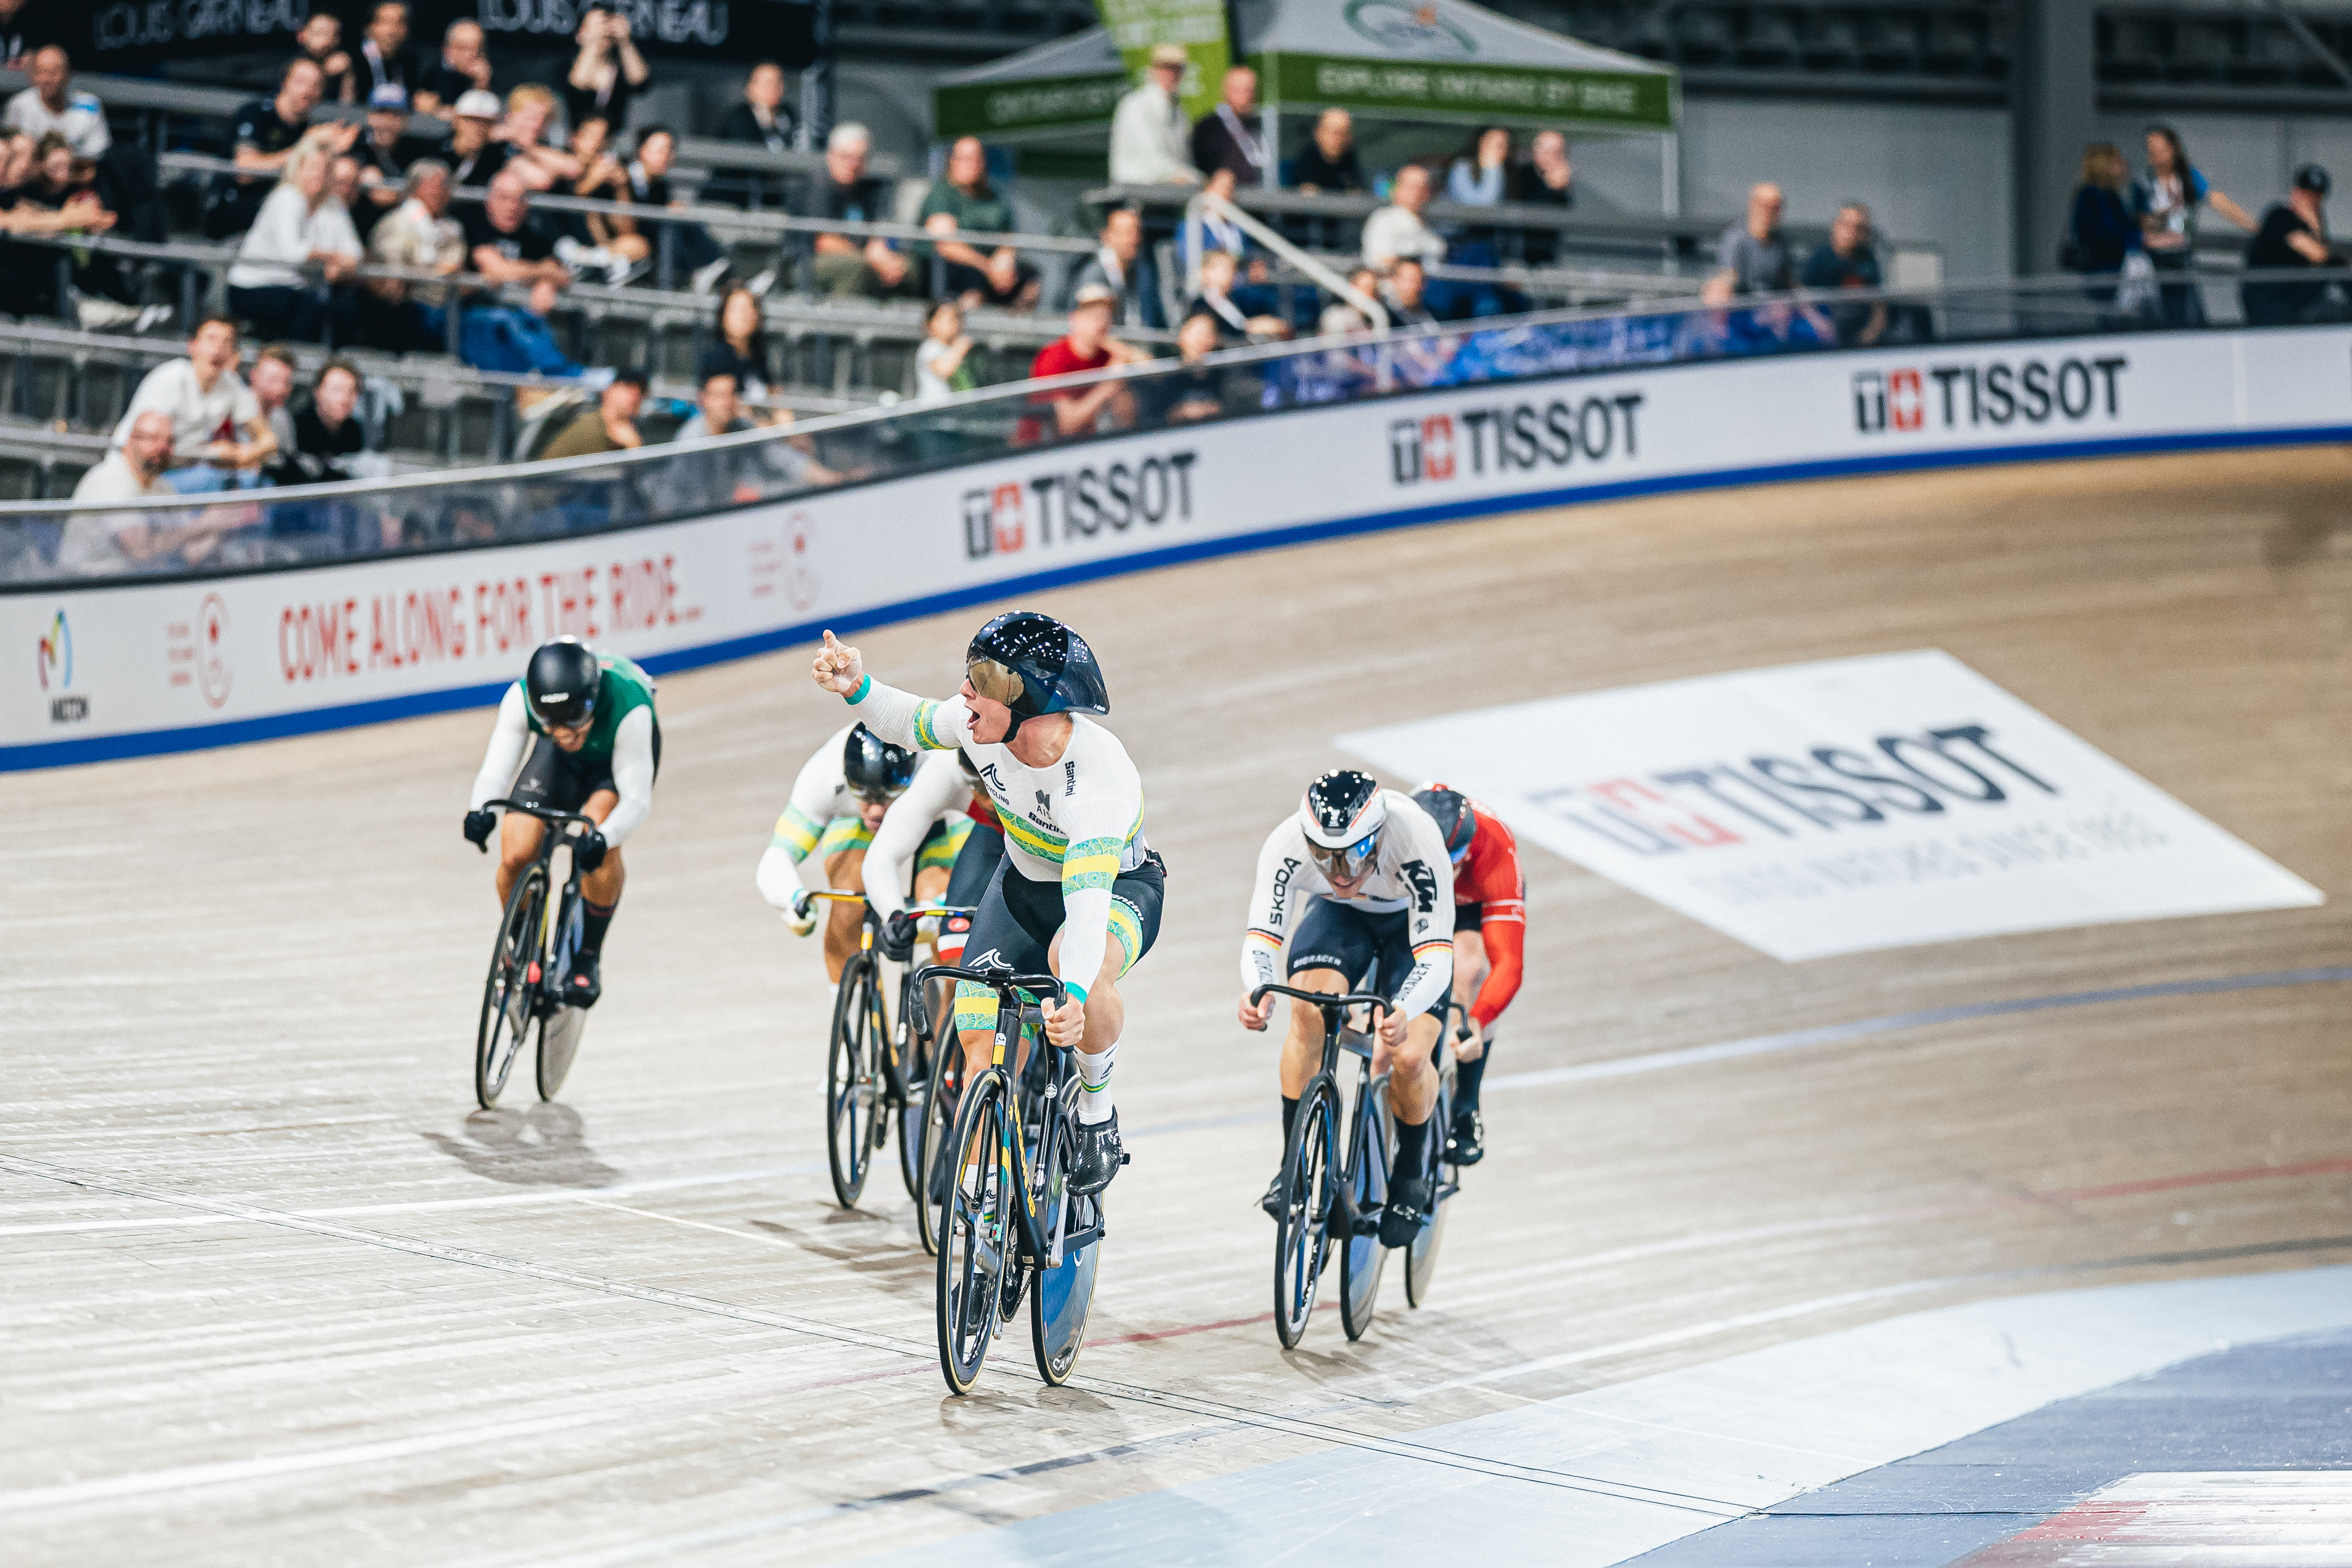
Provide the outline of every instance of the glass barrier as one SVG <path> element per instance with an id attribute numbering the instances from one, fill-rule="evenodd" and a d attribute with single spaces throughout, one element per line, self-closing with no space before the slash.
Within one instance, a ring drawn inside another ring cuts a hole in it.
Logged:
<path id="1" fill-rule="evenodd" d="M 0 504 L 0 585 L 53 584 L 277 567 L 553 538 L 677 520 L 827 488 L 948 467 L 1017 448 L 1428 389 L 1671 363 L 1859 347 L 2026 339 L 2157 328 L 2167 301 L 2125 311 L 2112 285 L 2071 278 L 2020 285 L 1769 298 L 1727 308 L 1678 304 L 1633 311 L 1565 311 L 1374 334 L 1370 330 L 985 389 L 933 403 L 887 407 L 615 453 L 510 466 L 290 489 L 239 488 L 236 471 L 198 465 L 164 476 L 182 495 L 137 494 L 120 457 L 84 481 L 115 485 L 85 501 Z M 2258 317 L 2273 314 L 2265 275 L 2231 275 L 2200 289 L 2212 325 L 2240 325 L 2235 283 L 2250 282 Z M 2347 274 L 2305 271 L 2285 276 L 2294 288 L 2326 290 L 2304 299 L 2289 319 L 2352 319 L 2336 293 Z M 596 418 L 594 393 L 582 393 L 557 418 Z"/>

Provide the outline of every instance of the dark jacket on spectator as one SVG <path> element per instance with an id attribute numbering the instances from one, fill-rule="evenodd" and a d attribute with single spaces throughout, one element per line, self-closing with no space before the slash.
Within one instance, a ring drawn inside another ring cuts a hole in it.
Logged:
<path id="1" fill-rule="evenodd" d="M 706 183 L 699 194 L 704 201 L 745 207 L 781 204 L 783 176 L 751 168 L 733 169 L 719 168 Z M 723 115 L 717 133 L 720 140 L 761 146 L 773 152 L 792 150 L 797 123 L 789 105 L 778 105 L 771 125 L 762 127 L 749 102 L 737 102 Z"/>
<path id="2" fill-rule="evenodd" d="M 1221 168 L 1231 169 L 1242 187 L 1262 184 L 1265 148 L 1252 118 L 1234 114 L 1229 106 L 1222 104 L 1193 124 L 1190 144 L 1192 163 L 1205 174 Z M 1225 116 L 1232 114 L 1234 123 L 1229 123 Z"/>
<path id="3" fill-rule="evenodd" d="M 2118 192 L 2087 183 L 2078 188 L 2074 197 L 2070 223 L 2070 236 L 2075 252 L 2074 268 L 2084 273 L 2118 272 L 2129 252 L 2141 247 L 2141 231 Z"/>
<path id="4" fill-rule="evenodd" d="M 1292 161 L 1293 185 L 1316 185 L 1322 193 L 1332 193 L 1363 191 L 1366 187 L 1358 152 L 1351 142 L 1336 162 L 1328 159 L 1311 137 Z"/>

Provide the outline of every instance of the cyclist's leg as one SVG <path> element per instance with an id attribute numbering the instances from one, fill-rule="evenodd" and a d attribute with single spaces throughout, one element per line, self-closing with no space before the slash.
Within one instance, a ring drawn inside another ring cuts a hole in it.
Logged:
<path id="1" fill-rule="evenodd" d="M 1389 1072 L 1389 1102 L 1396 1122 L 1396 1145 L 1391 1191 L 1395 1192 L 1422 1168 L 1425 1156 L 1425 1144 L 1438 1089 L 1438 1076 L 1431 1060 L 1445 1018 L 1445 998 L 1442 993 L 1429 1009 L 1407 1020 L 1403 1047 L 1392 1050 L 1382 1040 L 1374 1046 L 1373 1071 Z M 1408 932 L 1409 915 L 1402 914 L 1370 917 L 1381 925 L 1380 960 L 1384 991 L 1394 996 L 1415 967 Z"/>
<path id="2" fill-rule="evenodd" d="M 1083 1194 L 1101 1191 L 1125 1162 L 1109 1082 L 1125 1017 L 1117 981 L 1151 947 L 1158 933 L 1165 875 L 1156 857 L 1135 871 L 1121 874 L 1113 882 L 1105 957 L 1083 1006 L 1084 1026 L 1074 1064 L 1082 1090 L 1076 1106 L 1078 1133 L 1070 1174 L 1071 1191 Z M 1031 912 L 1034 920 L 1059 917 L 1059 907 Z M 1057 957 L 1061 936 L 1055 933 L 1052 950 Z"/>
<path id="3" fill-rule="evenodd" d="M 846 815 L 835 818 L 825 825 L 814 852 L 824 870 L 828 887 L 855 890 L 863 886 L 863 862 L 873 833 L 857 815 Z M 824 959 L 829 978 L 836 983 L 849 956 L 860 948 L 864 907 L 854 901 L 826 901 L 824 931 Z"/>
<path id="4" fill-rule="evenodd" d="M 1320 897 L 1311 899 L 1290 940 L 1287 981 L 1297 988 L 1336 995 L 1349 992 L 1355 980 L 1370 973 L 1377 948 L 1365 915 Z M 1284 1044 L 1280 1068 L 1283 1124 L 1286 1141 L 1295 1118 L 1298 1096 L 1320 1067 L 1326 1032 L 1321 1010 L 1294 999 L 1289 1002 L 1289 1030 Z"/>
<path id="5" fill-rule="evenodd" d="M 966 967 L 1003 964 L 1020 973 L 1042 973 L 1049 961 L 1046 947 L 1018 919 L 1007 904 L 1006 883 L 1023 881 L 1009 862 L 1002 862 L 981 898 L 965 952 Z M 963 1048 L 966 1083 L 988 1067 L 992 1057 L 997 1008 L 995 992 L 970 981 L 959 981 L 954 1006 L 955 1025 Z M 1018 1071 L 1019 1061 L 1007 1061 L 1008 1068 Z"/>
<path id="6" fill-rule="evenodd" d="M 1454 948 L 1454 996 L 1467 1014 L 1490 971 L 1480 927 L 1481 904 L 1457 904 Z M 1468 1132 L 1467 1124 L 1479 1109 L 1479 1089 L 1491 1050 L 1494 1023 L 1476 1029 L 1475 1042 L 1457 1047 L 1457 1071 L 1454 1099 L 1455 1137 Z"/>
<path id="7" fill-rule="evenodd" d="M 509 794 L 517 801 L 551 810 L 574 810 L 583 794 L 561 748 L 546 737 L 538 737 Z M 541 821 L 523 812 L 507 811 L 500 828 L 500 860 L 496 880 L 502 908 L 514 884 L 538 858 L 546 828 Z"/>
<path id="8" fill-rule="evenodd" d="M 537 859 L 545 830 L 540 820 L 520 812 L 506 812 L 500 829 L 500 858 L 496 875 L 497 891 L 502 909 L 519 878 Z"/>
<path id="9" fill-rule="evenodd" d="M 958 813 L 933 824 L 916 855 L 909 890 L 910 901 L 919 905 L 933 905 L 942 902 L 961 851 L 974 827 L 971 817 Z M 935 956 L 940 950 L 940 922 L 929 917 L 921 924 L 930 935 L 930 946 Z"/>

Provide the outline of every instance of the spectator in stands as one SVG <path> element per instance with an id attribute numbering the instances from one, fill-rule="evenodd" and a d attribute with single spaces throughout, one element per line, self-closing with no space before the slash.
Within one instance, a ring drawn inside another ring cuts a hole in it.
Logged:
<path id="1" fill-rule="evenodd" d="M 1233 254 L 1216 249 L 1204 254 L 1201 264 L 1199 291 L 1187 304 L 1185 320 L 1205 315 L 1216 320 L 1226 342 L 1277 340 L 1290 336 L 1287 325 L 1277 316 L 1268 313 L 1251 314 L 1234 297 L 1237 268 Z"/>
<path id="2" fill-rule="evenodd" d="M 1192 127 L 1188 143 L 1192 162 L 1205 176 L 1219 170 L 1229 171 L 1241 185 L 1265 184 L 1268 153 L 1253 123 L 1261 114 L 1256 100 L 1257 75 L 1247 66 L 1234 66 L 1225 71 L 1221 86 L 1221 99 L 1213 110 Z"/>
<path id="3" fill-rule="evenodd" d="M 2122 193 L 2129 173 L 2122 154 L 2113 144 L 2101 142 L 2087 146 L 2082 162 L 2081 182 L 2074 199 L 2068 227 L 2072 266 L 2089 278 L 2102 279 L 2086 287 L 2087 297 L 2096 304 L 2114 304 L 2117 296 L 2116 280 L 2131 254 L 2144 250 L 2143 234 Z"/>
<path id="4" fill-rule="evenodd" d="M 609 286 L 620 286 L 642 277 L 652 269 L 652 245 L 634 218 L 615 214 L 593 213 L 549 214 L 548 221 L 556 233 L 556 255 L 575 275 L 602 270 Z M 573 126 L 568 150 L 583 170 L 577 180 L 555 188 L 574 197 L 625 204 L 630 200 L 628 171 L 610 150 L 610 126 L 602 117 L 592 117 Z"/>
<path id="5" fill-rule="evenodd" d="M 722 371 L 734 379 L 738 395 L 762 399 L 768 394 L 771 361 L 764 333 L 764 308 L 758 294 L 739 284 L 724 296 L 716 317 L 717 340 L 705 349 L 698 367 L 698 382 Z"/>
<path id="6" fill-rule="evenodd" d="M 977 137 L 962 137 L 950 144 L 944 178 L 932 183 L 917 219 L 925 229 L 943 236 L 959 231 L 1007 233 L 1014 226 L 1011 205 L 988 179 L 985 150 Z M 944 267 L 946 293 L 960 298 L 967 308 L 983 306 L 1024 313 L 1035 308 L 1042 287 L 1036 269 L 1021 260 L 1018 252 L 1008 245 L 982 250 L 969 244 L 942 238 L 935 249 Z"/>
<path id="7" fill-rule="evenodd" d="M 625 191 L 619 199 L 639 205 L 658 208 L 684 207 L 688 204 L 673 191 L 669 181 L 676 151 L 676 134 L 664 125 L 648 125 L 638 133 L 635 158 L 626 167 Z M 684 271 L 693 293 L 710 293 L 730 267 L 727 252 L 700 223 L 670 222 L 648 225 L 655 231 L 648 238 L 657 256 L 663 231 L 668 231 L 673 267 Z"/>
<path id="8" fill-rule="evenodd" d="M 740 444 L 676 467 L 691 487 L 709 497 L 704 504 L 745 504 L 771 497 L 785 486 L 839 484 L 846 476 L 822 464 L 789 438 Z M 722 371 L 700 378 L 697 413 L 680 426 L 673 438 L 681 444 L 699 444 L 762 427 L 740 404 L 735 379 Z"/>
<path id="9" fill-rule="evenodd" d="M 236 371 L 239 350 L 238 329 L 233 319 L 215 316 L 200 322 L 190 339 L 187 356 L 156 366 L 142 379 L 113 435 L 118 445 L 125 440 L 141 414 L 158 411 L 172 421 L 171 465 L 163 476 L 178 494 L 198 494 L 259 483 L 260 470 L 276 453 L 276 443 L 251 392 Z"/>
<path id="10" fill-rule="evenodd" d="M 386 85 L 399 86 L 406 95 L 414 82 L 421 78 L 422 72 L 408 46 L 410 29 L 409 6 L 401 0 L 382 0 L 372 8 L 354 67 L 355 89 L 352 101 L 373 102 L 376 89 Z"/>
<path id="11" fill-rule="evenodd" d="M 1512 160 L 1511 135 L 1507 127 L 1486 126 L 1476 131 L 1463 152 L 1454 159 L 1449 167 L 1446 200 L 1459 205 L 1482 206 L 1500 205 L 1507 198 Z"/>
<path id="12" fill-rule="evenodd" d="M 892 211 L 886 183 L 865 173 L 871 135 L 864 125 L 850 120 L 835 127 L 827 140 L 824 173 L 808 183 L 802 216 L 847 223 L 888 222 Z M 817 287 L 829 294 L 885 298 L 919 291 L 908 258 L 888 240 L 877 236 L 860 239 L 840 234 L 822 233 L 815 235 L 810 262 Z"/>
<path id="13" fill-rule="evenodd" d="M 441 114 L 467 92 L 490 90 L 494 71 L 484 51 L 484 32 L 478 22 L 461 18 L 447 25 L 439 58 L 424 71 L 416 82 L 413 96 L 415 107 L 425 112 Z"/>
<path id="14" fill-rule="evenodd" d="M 1029 374 L 1034 379 L 1145 362 L 1150 355 L 1109 337 L 1112 308 L 1118 302 L 1115 291 L 1097 284 L 1077 288 L 1068 318 L 1066 335 L 1039 350 Z M 1066 387 L 1033 394 L 1032 402 L 1050 410 L 1050 432 L 1037 414 L 1024 415 L 1016 430 L 1016 443 L 1033 444 L 1041 439 L 1091 434 L 1106 418 L 1114 428 L 1131 428 L 1138 412 L 1133 391 L 1123 380 L 1108 380 L 1080 387 Z"/>
<path id="15" fill-rule="evenodd" d="M 1544 130 L 1531 140 L 1528 160 L 1514 168 L 1507 199 L 1515 204 L 1565 209 L 1574 205 L 1573 170 L 1565 136 L 1556 130 Z M 1555 232 L 1528 231 L 1521 235 L 1521 257 L 1532 266 L 1547 266 L 1557 260 L 1559 242 Z"/>
<path id="16" fill-rule="evenodd" d="M 102 104 L 93 92 L 69 90 L 70 63 L 66 50 L 53 44 L 37 50 L 26 66 L 30 85 L 9 99 L 5 112 L 5 123 L 37 141 L 53 132 L 61 136 L 78 157 L 95 162 L 111 147 L 111 138 Z"/>
<path id="17" fill-rule="evenodd" d="M 1101 227 L 1099 249 L 1077 272 L 1073 287 L 1098 284 L 1111 288 L 1119 298 L 1113 315 L 1113 325 L 1138 324 L 1150 329 L 1164 329 L 1167 324 L 1156 268 L 1144 248 L 1141 214 L 1132 208 L 1118 208 L 1108 214 Z"/>
<path id="18" fill-rule="evenodd" d="M 1318 117 L 1308 141 L 1292 161 L 1292 172 L 1296 187 L 1306 193 L 1343 194 L 1367 188 L 1353 136 L 1351 115 L 1345 110 L 1327 109 Z"/>
<path id="19" fill-rule="evenodd" d="M 1751 186 L 1745 219 L 1727 228 L 1717 243 L 1717 269 L 1703 287 L 1702 298 L 1710 305 L 1726 305 L 1736 296 L 1783 292 L 1794 287 L 1795 272 L 1788 246 L 1780 230 L 1784 200 L 1779 185 L 1767 182 Z"/>
<path id="20" fill-rule="evenodd" d="M 1113 183 L 1144 185 L 1196 183 L 1201 177 L 1190 162 L 1189 124 L 1178 90 L 1190 66 L 1190 57 L 1180 44 L 1160 44 L 1151 49 L 1145 81 L 1118 99 L 1112 120 L 1109 147 L 1109 173 Z"/>
<path id="21" fill-rule="evenodd" d="M 1832 224 L 1829 241 L 1816 247 L 1807 261 L 1799 280 L 1807 289 L 1880 289 L 1883 286 L 1882 272 L 1873 246 L 1869 209 L 1860 202 L 1843 203 Z M 1890 319 L 1887 303 L 1880 299 L 1867 304 L 1832 306 L 1829 313 L 1838 344 L 1847 347 L 1875 346 L 1885 334 Z"/>
<path id="22" fill-rule="evenodd" d="M 649 68 L 633 40 L 628 16 L 614 5 L 593 0 L 575 33 L 577 50 L 565 81 L 565 103 L 570 121 L 576 123 L 594 114 L 607 120 L 616 136 L 626 129 L 632 99 L 645 89 L 650 78 Z"/>
<path id="23" fill-rule="evenodd" d="M 0 67 L 19 68 L 26 56 L 48 41 L 53 17 L 33 14 L 32 0 L 0 0 Z"/>
<path id="24" fill-rule="evenodd" d="M 246 380 L 264 424 L 268 427 L 277 446 L 273 458 L 262 470 L 265 479 L 271 484 L 299 484 L 299 470 L 289 466 L 295 446 L 295 434 L 290 404 L 298 371 L 292 351 L 287 345 L 272 343 L 258 350 Z"/>
<path id="25" fill-rule="evenodd" d="M 365 134 L 354 144 L 352 155 L 357 162 L 359 191 L 350 205 L 350 219 L 364 245 L 379 221 L 403 200 L 406 169 L 433 150 L 433 144 L 406 134 L 409 122 L 407 99 L 400 88 L 389 85 L 377 89 L 369 106 Z"/>
<path id="26" fill-rule="evenodd" d="M 1392 327 L 1413 327 L 1433 324 L 1438 319 L 1425 303 L 1427 277 L 1423 263 L 1406 256 L 1398 259 L 1392 267 L 1382 292 Z"/>
<path id="27" fill-rule="evenodd" d="M 2250 273 L 2337 266 L 2327 235 L 2325 203 L 2332 184 L 2326 168 L 2308 162 L 2297 169 L 2285 200 L 2268 208 L 2246 253 L 2245 265 Z M 2347 311 L 2326 281 L 2291 278 L 2251 280 L 2241 283 L 2242 307 L 2247 322 L 2258 326 L 2345 320 Z"/>
<path id="28" fill-rule="evenodd" d="M 1409 163 L 1398 171 L 1391 188 L 1390 204 L 1378 208 L 1366 218 L 1360 245 L 1365 264 L 1384 275 L 1400 256 L 1411 256 L 1427 263 L 1443 259 L 1446 249 L 1444 240 L 1429 227 L 1420 215 L 1431 197 L 1431 176 L 1425 166 Z"/>
<path id="29" fill-rule="evenodd" d="M 333 156 L 325 143 L 316 139 L 301 142 L 283 169 L 278 184 L 265 202 L 226 276 L 230 308 L 268 336 L 317 342 L 331 322 L 338 338 L 348 339 L 355 329 L 356 299 L 335 287 L 358 266 L 364 250 L 344 206 L 329 187 Z M 304 273 L 318 268 L 329 287 L 322 297 Z"/>
<path id="30" fill-rule="evenodd" d="M 2200 207 L 2209 204 L 2226 219 L 2251 233 L 2259 228 L 2256 221 L 2223 192 L 2213 186 L 2190 162 L 2177 132 L 2169 125 L 2153 124 L 2144 133 L 2148 168 L 2132 190 L 2132 207 L 2143 228 L 2145 246 L 2156 271 L 2185 280 L 2160 283 L 2162 316 L 2168 326 L 2181 327 L 2205 324 L 2201 290 L 2184 279 L 2191 266 Z"/>
<path id="31" fill-rule="evenodd" d="M 555 95 L 543 85 L 526 83 L 508 94 L 505 118 L 498 133 L 509 152 L 505 168 L 518 174 L 529 191 L 546 192 L 561 183 L 578 180 L 582 172 L 578 160 L 551 144 L 545 139 L 558 103 Z"/>
<path id="32" fill-rule="evenodd" d="M 369 258 L 374 265 L 451 275 L 463 267 L 466 247 L 460 225 L 449 215 L 451 184 L 447 166 L 436 159 L 421 159 L 408 166 L 404 202 L 378 223 L 369 242 Z M 394 278 L 366 279 L 358 318 L 360 341 L 394 352 L 445 351 L 446 287 L 441 284 Z"/>
<path id="33" fill-rule="evenodd" d="M 1196 239 L 1203 255 L 1223 250 L 1242 262 L 1249 257 L 1252 243 L 1239 223 L 1203 202 L 1196 214 L 1189 211 L 1175 237 L 1174 256 L 1188 276 L 1196 265 L 1192 250 Z M 1203 183 L 1203 194 L 1230 203 L 1236 188 L 1236 176 L 1227 168 L 1210 171 Z"/>
<path id="34" fill-rule="evenodd" d="M 486 187 L 503 170 L 510 153 L 506 144 L 495 139 L 494 131 L 502 111 L 499 98 L 485 89 L 471 89 L 452 102 L 451 140 L 445 154 L 453 187 Z"/>
<path id="35" fill-rule="evenodd" d="M 143 510 L 69 514 L 55 563 L 61 574 L 106 575 L 152 567 L 202 565 L 218 548 L 220 528 L 203 523 L 188 523 L 186 513 L 157 515 Z M 118 444 L 102 461 L 82 476 L 72 495 L 75 502 L 168 499 L 178 494 L 163 475 L 173 451 L 173 424 L 170 415 L 159 410 L 142 410 L 128 417 Z"/>
<path id="36" fill-rule="evenodd" d="M 554 233 L 530 210 L 527 188 L 517 172 L 509 168 L 491 180 L 487 199 L 461 217 L 470 269 L 496 284 L 526 286 L 531 290 L 527 307 L 509 306 L 493 298 L 466 308 L 461 325 L 463 359 L 476 369 L 570 377 L 582 372 L 558 348 L 545 320 L 559 292 L 570 284 L 571 273 L 554 255 Z"/>
<path id="37" fill-rule="evenodd" d="M 297 476 L 281 483 L 333 483 L 356 478 L 352 460 L 365 451 L 364 427 L 355 413 L 362 382 L 359 371 L 347 361 L 333 358 L 320 370 L 307 404 L 293 416 L 291 465 Z"/>
<path id="38" fill-rule="evenodd" d="M 1135 383 L 1145 423 L 1162 425 L 1191 423 L 1220 416 L 1225 408 L 1227 371 L 1202 362 L 1223 344 L 1218 322 L 1211 316 L 1198 314 L 1187 317 L 1177 331 L 1177 348 L 1182 371 L 1139 381 Z"/>
<path id="39" fill-rule="evenodd" d="M 55 206 L 43 202 L 35 181 L 35 141 L 12 128 L 0 127 L 0 235 L 42 236 L 109 232 L 115 220 L 93 193 L 83 192 Z M 13 244 L 0 237 L 0 298 L 10 302 L 16 313 L 76 319 L 79 299 L 58 294 L 58 248 L 32 244 Z"/>
<path id="40" fill-rule="evenodd" d="M 325 100 L 347 103 L 356 101 L 356 87 L 352 55 L 341 47 L 342 23 L 338 16 L 322 6 L 313 9 L 296 35 L 298 56 L 310 60 L 320 68 L 322 80 L 322 97 Z"/>
<path id="41" fill-rule="evenodd" d="M 119 214 L 108 210 L 93 186 L 94 170 L 89 161 L 78 158 L 63 135 L 52 130 L 34 144 L 25 175 L 13 193 L 14 204 L 21 213 L 55 213 L 61 219 L 45 232 L 61 237 L 107 233 L 119 227 Z M 56 299 L 56 266 L 63 259 L 70 279 L 72 320 L 87 330 L 127 327 L 141 330 L 170 314 L 166 308 L 139 308 L 137 289 L 115 255 L 91 249 L 47 249 L 45 257 L 51 277 L 35 292 L 68 314 Z"/>
<path id="42" fill-rule="evenodd" d="M 916 353 L 917 402 L 938 402 L 962 392 L 975 390 L 978 382 L 969 361 L 974 342 L 965 330 L 961 305 L 950 299 L 935 303 L 927 322 L 927 332 Z"/>
<path id="43" fill-rule="evenodd" d="M 760 146 L 779 154 L 793 150 L 796 137 L 796 121 L 785 100 L 786 83 L 782 68 L 772 60 L 756 63 L 746 80 L 743 100 L 730 107 L 719 124 L 719 139 Z M 702 200 L 744 207 L 781 205 L 782 182 L 765 172 L 752 167 L 717 170 L 700 192 Z"/>
<path id="44" fill-rule="evenodd" d="M 299 57 L 286 67 L 278 92 L 272 98 L 252 100 L 239 110 L 236 120 L 234 158 L 238 172 L 215 177 L 201 227 L 206 237 L 219 241 L 249 229 L 286 164 L 308 133 L 311 115 L 320 99 L 321 78 L 317 65 Z M 322 127 L 320 133 L 335 152 L 344 152 L 358 139 L 359 124 Z"/>
<path id="45" fill-rule="evenodd" d="M 635 423 L 642 410 L 647 382 L 644 372 L 632 369 L 620 371 L 601 392 L 597 407 L 583 412 L 540 451 L 539 457 L 546 460 L 640 448 L 644 441 Z"/>

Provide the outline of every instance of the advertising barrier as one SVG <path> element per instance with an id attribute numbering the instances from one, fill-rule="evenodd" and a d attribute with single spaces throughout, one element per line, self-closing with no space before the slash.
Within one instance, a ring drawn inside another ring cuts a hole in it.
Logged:
<path id="1" fill-rule="evenodd" d="M 663 525 L 328 565 L 0 594 L 0 643 L 13 674 L 0 689 L 0 768 L 26 768 L 239 742 L 493 701 L 537 641 L 573 632 L 662 672 L 746 655 L 814 637 L 1067 582 L 1226 552 L 1545 505 L 1759 481 L 2031 458 L 2341 439 L 2352 434 L 2352 327 L 2081 337 L 1717 361 L 1468 385 L 1019 449 L 964 465 L 856 484 Z"/>

